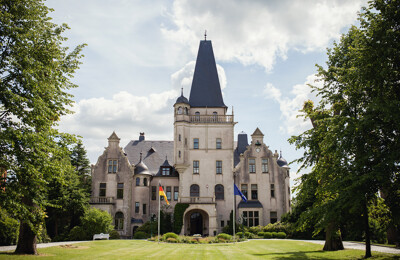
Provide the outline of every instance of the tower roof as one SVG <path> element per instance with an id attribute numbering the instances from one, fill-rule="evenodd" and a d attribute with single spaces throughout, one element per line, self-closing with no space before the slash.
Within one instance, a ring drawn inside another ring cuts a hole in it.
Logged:
<path id="1" fill-rule="evenodd" d="M 202 40 L 200 43 L 197 57 L 193 79 L 190 94 L 189 103 L 191 107 L 226 107 L 223 101 L 222 94 L 217 71 L 213 50 L 211 41 L 207 40 Z"/>

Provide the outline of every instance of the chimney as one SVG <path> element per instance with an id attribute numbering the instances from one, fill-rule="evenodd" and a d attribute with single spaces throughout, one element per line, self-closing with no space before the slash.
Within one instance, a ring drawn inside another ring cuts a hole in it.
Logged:
<path id="1" fill-rule="evenodd" d="M 139 141 L 144 141 L 145 139 L 145 133 L 144 132 L 140 132 Z"/>

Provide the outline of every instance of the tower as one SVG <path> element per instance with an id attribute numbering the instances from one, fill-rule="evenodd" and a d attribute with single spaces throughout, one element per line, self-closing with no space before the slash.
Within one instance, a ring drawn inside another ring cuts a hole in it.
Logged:
<path id="1" fill-rule="evenodd" d="M 223 225 L 229 220 L 229 215 L 232 208 L 233 180 L 234 120 L 233 115 L 227 115 L 227 107 L 224 103 L 221 90 L 211 41 L 205 40 L 200 43 L 190 94 L 189 101 L 181 94 L 174 106 L 174 149 L 175 167 L 179 173 L 179 188 L 180 202 L 190 204 L 184 215 L 184 234 L 206 234 L 211 235 L 222 230 Z"/>

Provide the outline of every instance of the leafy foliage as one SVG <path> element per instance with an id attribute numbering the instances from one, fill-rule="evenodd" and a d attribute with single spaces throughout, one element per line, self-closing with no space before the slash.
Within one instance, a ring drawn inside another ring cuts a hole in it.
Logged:
<path id="1" fill-rule="evenodd" d="M 303 201 L 306 210 L 300 214 L 300 223 L 305 227 L 311 222 L 316 223 L 317 232 L 326 229 L 328 237 L 334 238 L 338 233 L 338 226 L 350 219 L 363 219 L 366 244 L 366 257 L 372 256 L 370 250 L 369 206 L 376 198 L 378 191 L 382 191 L 387 202 L 398 201 L 400 156 L 400 135 L 398 127 L 400 123 L 400 75 L 399 71 L 400 57 L 400 12 L 399 14 L 400 1 L 375 0 L 370 2 L 368 7 L 359 14 L 360 28 L 353 26 L 332 49 L 328 50 L 328 60 L 326 68 L 318 65 L 318 74 L 323 82 L 323 87 L 313 87 L 322 100 L 315 108 L 310 101 L 303 106 L 304 117 L 311 120 L 313 128 L 289 140 L 298 147 L 305 149 L 303 157 L 298 160 L 305 167 L 313 167 L 305 181 L 306 186 L 315 186 L 315 200 L 310 208 L 307 200 Z M 390 208 L 395 209 L 399 203 L 387 203 Z M 399 217 L 394 215 L 392 220 L 396 223 Z M 308 194 L 303 194 L 303 199 L 307 199 Z"/>
<path id="2" fill-rule="evenodd" d="M 20 234 L 16 251 L 20 253 L 36 254 L 36 236 L 40 232 L 45 215 L 45 207 L 50 203 L 48 199 L 48 186 L 51 181 L 63 182 L 64 177 L 72 170 L 68 156 L 68 146 L 74 142 L 74 137 L 60 133 L 54 128 L 61 116 L 71 113 L 67 107 L 72 104 L 71 95 L 67 93 L 68 89 L 76 87 L 70 80 L 80 63 L 82 44 L 70 52 L 63 44 L 67 39 L 61 35 L 68 27 L 64 24 L 60 26 L 52 23 L 47 15 L 51 10 L 44 5 L 42 0 L 3 0 L 0 6 L 0 146 L 0 168 L 7 171 L 7 181 L 0 184 L 5 191 L 0 193 L 0 204 L 12 217 L 20 220 Z"/>
<path id="3" fill-rule="evenodd" d="M 16 220 L 10 217 L 6 211 L 4 209 L 0 208 L 0 246 L 4 246 L 16 244 L 18 238 L 19 222 Z"/>
<path id="4" fill-rule="evenodd" d="M 189 204 L 183 203 L 178 203 L 175 205 L 174 212 L 174 218 L 173 229 L 174 233 L 179 234 L 181 231 L 183 224 L 183 215 L 185 211 L 189 206 Z"/>

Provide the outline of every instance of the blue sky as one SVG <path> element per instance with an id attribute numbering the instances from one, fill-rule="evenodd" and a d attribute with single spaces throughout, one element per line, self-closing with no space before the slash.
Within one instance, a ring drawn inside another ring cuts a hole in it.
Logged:
<path id="1" fill-rule="evenodd" d="M 360 0 L 291 1 L 287 0 L 275 1 L 206 0 L 200 1 L 170 0 L 139 1 L 132 0 L 47 0 L 46 4 L 56 10 L 50 14 L 56 24 L 67 23 L 71 29 L 64 35 L 69 38 L 67 45 L 72 47 L 82 43 L 89 44 L 84 50 L 81 68 L 72 80 L 80 87 L 71 91 L 76 102 L 73 108 L 75 114 L 64 117 L 60 123 L 61 130 L 82 136 L 91 162 L 95 163 L 107 144 L 107 139 L 114 130 L 120 138 L 122 148 L 132 139 L 137 139 L 140 132 L 145 132 L 147 140 L 172 140 L 173 128 L 173 105 L 183 86 L 185 96 L 189 97 L 190 85 L 199 43 L 204 37 L 204 30 L 207 30 L 207 39 L 212 41 L 225 102 L 230 115 L 233 105 L 236 122 L 235 135 L 244 130 L 250 136 L 257 127 L 265 134 L 264 141 L 271 150 L 282 150 L 284 159 L 292 161 L 302 154 L 286 141 L 292 135 L 296 135 L 309 128 L 310 124 L 296 117 L 304 101 L 315 98 L 306 84 L 314 84 L 316 69 L 315 64 L 324 65 L 327 59 L 326 51 L 352 24 L 356 24 L 357 14 L 366 1 Z M 295 179 L 298 165 L 293 164 L 291 176 Z"/>

